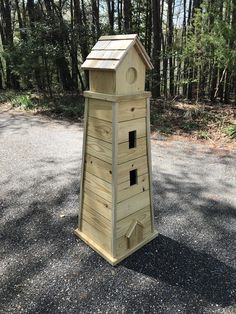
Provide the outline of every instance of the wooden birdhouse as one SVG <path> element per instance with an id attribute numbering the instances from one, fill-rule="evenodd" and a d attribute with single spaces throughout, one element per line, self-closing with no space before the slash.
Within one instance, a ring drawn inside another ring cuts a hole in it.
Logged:
<path id="1" fill-rule="evenodd" d="M 136 35 L 118 35 L 116 36 L 102 36 L 93 48 L 81 68 L 89 71 L 90 90 L 83 93 L 86 100 L 85 106 L 83 154 L 80 193 L 79 226 L 74 232 L 91 247 L 113 265 L 119 262 L 151 240 L 158 234 L 154 229 L 154 223 L 152 201 L 152 186 L 150 145 L 149 102 L 150 92 L 144 92 L 146 69 L 152 69 L 152 65 L 144 48 Z"/>

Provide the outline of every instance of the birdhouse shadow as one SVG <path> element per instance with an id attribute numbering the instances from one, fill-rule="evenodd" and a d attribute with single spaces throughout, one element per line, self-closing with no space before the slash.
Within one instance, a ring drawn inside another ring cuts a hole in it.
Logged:
<path id="1" fill-rule="evenodd" d="M 151 277 L 156 280 L 164 282 L 172 286 L 175 286 L 188 291 L 192 294 L 201 295 L 202 298 L 208 300 L 209 302 L 218 304 L 224 307 L 232 305 L 235 303 L 235 292 L 234 279 L 236 276 L 236 271 L 232 268 L 208 254 L 203 252 L 196 251 L 170 238 L 160 234 L 157 238 L 122 263 L 126 267 L 134 271 L 145 275 Z M 146 261 L 141 263 L 140 261 Z"/>

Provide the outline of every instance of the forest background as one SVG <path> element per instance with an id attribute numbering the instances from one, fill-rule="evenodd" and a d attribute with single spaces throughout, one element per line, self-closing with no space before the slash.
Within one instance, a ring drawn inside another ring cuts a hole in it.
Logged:
<path id="1" fill-rule="evenodd" d="M 172 126 L 182 117 L 186 124 L 182 131 L 196 131 L 203 137 L 209 138 L 207 125 L 214 123 L 232 137 L 236 134 L 235 119 L 236 77 L 236 0 L 80 0 L 0 0 L 0 86 L 2 101 L 9 100 L 14 104 L 26 107 L 49 107 L 55 111 L 81 116 L 83 110 L 81 93 L 88 87 L 88 76 L 81 69 L 81 65 L 100 36 L 106 34 L 116 34 L 137 33 L 152 61 L 154 68 L 146 77 L 146 88 L 151 90 L 153 98 L 160 101 L 153 101 L 152 122 L 162 128 L 165 133 L 175 132 L 177 128 Z M 188 104 L 188 108 L 175 103 L 180 100 Z M 196 106 L 200 103 L 204 108 Z"/>

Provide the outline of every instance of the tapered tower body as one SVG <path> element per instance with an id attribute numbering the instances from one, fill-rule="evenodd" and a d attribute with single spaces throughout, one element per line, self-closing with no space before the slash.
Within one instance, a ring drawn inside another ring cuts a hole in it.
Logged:
<path id="1" fill-rule="evenodd" d="M 74 233 L 84 241 L 113 265 L 122 260 L 155 237 L 157 233 L 154 228 L 152 197 L 151 159 L 150 146 L 149 101 L 150 93 L 144 91 L 146 69 L 151 69 L 152 65 L 137 35 L 119 35 L 115 36 L 102 36 L 94 47 L 81 68 L 89 71 L 90 89 L 84 93 L 85 97 L 84 137 L 80 195 L 79 224 Z"/>

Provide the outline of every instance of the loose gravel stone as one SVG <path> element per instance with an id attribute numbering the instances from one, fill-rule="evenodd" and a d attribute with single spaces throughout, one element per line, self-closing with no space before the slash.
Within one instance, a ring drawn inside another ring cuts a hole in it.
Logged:
<path id="1" fill-rule="evenodd" d="M 152 141 L 153 177 L 155 220 L 156 227 L 160 233 L 156 239 L 125 260 L 118 266 L 112 267 L 80 240 L 73 235 L 73 231 L 76 227 L 79 198 L 80 167 L 82 152 L 82 129 L 76 124 L 52 120 L 37 116 L 9 111 L 0 114 L 0 304 L 0 313 L 158 313 L 236 313 L 236 273 L 235 269 L 236 201 L 236 151 L 224 154 L 213 151 L 206 146 L 187 142 L 162 140 Z"/>

